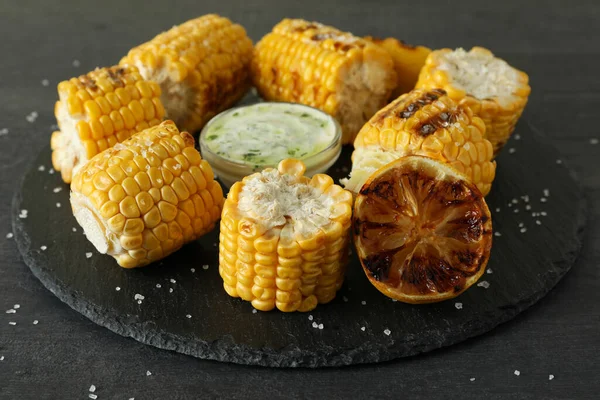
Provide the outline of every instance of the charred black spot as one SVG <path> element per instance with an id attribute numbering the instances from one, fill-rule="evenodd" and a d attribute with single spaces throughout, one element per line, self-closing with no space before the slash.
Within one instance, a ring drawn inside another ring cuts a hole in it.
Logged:
<path id="1" fill-rule="evenodd" d="M 411 117 L 413 115 L 421 108 L 435 101 L 440 97 L 446 94 L 446 92 L 440 89 L 434 89 L 425 93 L 419 98 L 410 104 L 405 108 L 399 111 L 397 115 L 402 118 L 406 119 Z"/>
<path id="2" fill-rule="evenodd" d="M 459 285 L 455 285 L 457 286 L 454 286 L 454 292 L 457 293 L 463 290 L 463 286 Z"/>
<path id="3" fill-rule="evenodd" d="M 121 78 L 123 77 L 125 73 L 125 69 L 121 67 L 115 67 L 117 68 L 112 68 L 108 69 L 107 74 L 112 84 L 118 87 L 123 87 L 124 85 Z"/>
<path id="4" fill-rule="evenodd" d="M 330 38 L 334 38 L 338 35 L 337 34 L 333 32 L 328 32 L 330 33 L 318 33 L 313 35 L 310 39 L 314 41 L 320 41 L 325 40 Z"/>
<path id="5" fill-rule="evenodd" d="M 374 279 L 378 281 L 386 281 L 389 276 L 389 271 L 392 264 L 392 261 L 395 251 L 388 251 L 369 256 L 363 260 L 363 266 L 367 269 Z"/>
<path id="6" fill-rule="evenodd" d="M 79 79 L 83 86 L 92 90 L 96 90 L 99 88 L 98 87 L 95 80 L 86 75 L 83 75 L 79 77 Z"/>
<path id="7" fill-rule="evenodd" d="M 428 136 L 436 131 L 441 128 L 445 128 L 449 126 L 456 121 L 456 113 L 452 112 L 442 112 L 424 121 L 419 125 L 416 126 L 416 131 L 422 136 Z"/>
<path id="8" fill-rule="evenodd" d="M 474 263 L 478 256 L 478 254 L 477 253 L 466 250 L 456 253 L 456 255 L 459 261 L 464 264 L 470 265 Z"/>

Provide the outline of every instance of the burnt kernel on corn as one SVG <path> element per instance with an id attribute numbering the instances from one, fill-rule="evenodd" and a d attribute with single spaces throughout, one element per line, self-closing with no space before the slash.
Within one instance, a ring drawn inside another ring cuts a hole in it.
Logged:
<path id="1" fill-rule="evenodd" d="M 343 182 L 345 187 L 353 192 L 358 193 L 364 183 L 371 174 L 384 165 L 401 157 L 413 155 L 426 156 L 446 163 L 465 176 L 485 195 L 489 193 L 495 174 L 496 165 L 493 160 L 493 149 L 491 144 L 485 137 L 485 124 L 480 118 L 475 116 L 470 108 L 451 99 L 443 89 L 421 90 L 416 89 L 403 95 L 378 112 L 360 131 L 354 143 L 355 149 L 352 156 L 353 163 L 350 179 Z"/>
<path id="2" fill-rule="evenodd" d="M 164 116 L 164 110 L 160 101 L 160 89 L 156 83 L 144 80 L 136 67 L 114 67 L 96 69 L 89 73 L 58 84 L 59 101 L 55 104 L 55 115 L 60 130 L 53 133 L 51 139 L 53 169 L 60 171 L 64 182 L 70 183 L 73 175 L 90 159 L 98 153 L 127 139 L 140 130 L 159 124 Z"/>
<path id="3" fill-rule="evenodd" d="M 220 216 L 224 199 L 220 185 L 215 180 L 211 169 L 194 147 L 194 139 L 186 132 L 180 132 L 172 121 L 166 121 L 158 125 L 147 129 L 95 156 L 74 176 L 71 188 L 71 204 L 76 219 L 98 251 L 113 256 L 122 267 L 128 268 L 141 267 L 160 259 L 179 249 L 183 244 L 194 240 L 213 229 Z M 176 177 L 170 170 L 176 171 Z"/>
<path id="4" fill-rule="evenodd" d="M 474 47 L 468 52 L 462 49 L 444 49 L 433 51 L 428 57 L 420 73 L 416 88 L 424 89 L 441 88 L 445 90 L 450 98 L 471 108 L 474 113 L 483 120 L 486 126 L 486 137 L 492 144 L 495 155 L 499 152 L 510 137 L 527 103 L 530 92 L 529 79 L 527 74 L 512 67 L 503 60 L 497 58 L 487 49 L 480 47 Z"/>
<path id="5" fill-rule="evenodd" d="M 342 128 L 343 134 L 342 143 L 347 144 L 351 143 L 361 127 L 375 112 L 386 104 L 396 84 L 396 75 L 391 57 L 384 49 L 356 36 L 319 23 L 306 21 L 299 19 L 284 19 L 256 44 L 251 65 L 252 80 L 260 95 L 267 100 L 284 101 L 306 104 L 326 112 L 338 120 Z"/>
<path id="6" fill-rule="evenodd" d="M 162 89 L 161 101 L 165 108 L 167 118 L 173 120 L 181 129 L 193 132 L 197 131 L 213 116 L 232 105 L 242 97 L 250 87 L 249 67 L 253 46 L 243 27 L 215 14 L 209 14 L 186 22 L 158 35 L 151 40 L 134 48 L 120 61 L 120 65 L 133 65 L 138 67 L 142 76 L 147 79 L 157 82 Z"/>
<path id="7" fill-rule="evenodd" d="M 370 41 L 386 50 L 392 58 L 397 76 L 397 85 L 391 96 L 392 100 L 412 90 L 417 82 L 420 71 L 424 64 L 427 57 L 430 53 L 431 49 L 421 46 L 411 46 L 402 41 L 395 38 L 391 38 L 379 39 L 368 36 L 364 39 Z"/>
<path id="8" fill-rule="evenodd" d="M 323 174 L 314 175 L 312 179 L 304 176 L 305 168 L 303 162 L 288 159 L 281 161 L 277 169 L 269 169 L 246 177 L 231 187 L 224 205 L 220 227 L 219 262 L 219 271 L 228 294 L 251 302 L 254 308 L 265 312 L 276 308 L 285 312 L 313 310 L 319 303 L 327 303 L 333 299 L 343 282 L 348 252 L 351 215 L 352 194 L 333 183 L 333 178 Z"/>

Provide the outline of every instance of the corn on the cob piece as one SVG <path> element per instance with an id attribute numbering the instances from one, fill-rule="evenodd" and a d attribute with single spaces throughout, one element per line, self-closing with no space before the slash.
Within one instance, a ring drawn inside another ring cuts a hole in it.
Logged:
<path id="1" fill-rule="evenodd" d="M 53 132 L 51 139 L 53 169 L 60 171 L 64 182 L 70 183 L 73 175 L 92 157 L 117 143 L 125 140 L 137 132 L 160 123 L 164 116 L 164 109 L 160 100 L 161 91 L 157 83 L 145 81 L 135 67 L 116 67 L 97 69 L 85 75 L 59 83 L 58 88 L 59 99 L 55 106 L 55 114 L 60 130 Z"/>
<path id="2" fill-rule="evenodd" d="M 119 265 L 126 268 L 141 267 L 166 256 L 212 229 L 219 218 L 223 203 L 222 189 L 215 180 L 210 166 L 194 147 L 194 138 L 186 132 L 179 132 L 173 121 L 166 121 L 161 124 L 147 129 L 94 157 L 74 176 L 71 188 L 71 203 L 74 215 L 89 239 L 100 253 L 112 255 Z"/>
<path id="3" fill-rule="evenodd" d="M 310 311 L 320 303 L 326 303 L 332 300 L 343 281 L 348 251 L 352 195 L 333 183 L 332 177 L 322 174 L 314 175 L 312 179 L 304 176 L 305 166 L 301 161 L 288 159 L 281 161 L 277 169 L 270 168 L 247 177 L 232 186 L 224 205 L 220 227 L 219 268 L 226 292 L 231 296 L 250 301 L 257 310 L 267 311 L 276 307 L 282 311 Z"/>
<path id="4" fill-rule="evenodd" d="M 378 112 L 360 131 L 354 143 L 355 149 L 352 156 L 353 164 L 350 179 L 344 182 L 346 188 L 358 194 L 363 184 L 374 171 L 394 160 L 403 156 L 416 155 L 424 156 L 445 162 L 464 175 L 485 195 L 490 191 L 495 174 L 496 163 L 492 161 L 493 151 L 491 143 L 485 139 L 485 123 L 474 115 L 471 109 L 454 101 L 440 88 L 429 91 L 416 89 L 400 97 Z"/>
<path id="5" fill-rule="evenodd" d="M 364 38 L 383 48 L 389 53 L 393 60 L 397 76 L 397 85 L 390 98 L 394 99 L 412 90 L 417 82 L 421 69 L 425 63 L 427 56 L 431 53 L 431 49 L 423 46 L 413 46 L 395 38 L 391 38 L 379 39 L 368 36 Z"/>
<path id="6" fill-rule="evenodd" d="M 445 90 L 452 99 L 467 105 L 486 123 L 486 138 L 492 143 L 495 155 L 499 152 L 511 135 L 527 103 L 531 89 L 528 83 L 529 79 L 527 74 L 512 67 L 502 59 L 497 58 L 487 49 L 480 47 L 474 47 L 468 52 L 462 49 L 453 50 L 449 49 L 436 50 L 429 55 L 424 66 L 421 71 L 416 87 L 424 89 L 441 88 Z"/>
<path id="7" fill-rule="evenodd" d="M 336 118 L 343 127 L 343 144 L 351 143 L 362 125 L 379 109 L 386 104 L 396 84 L 396 75 L 391 58 L 384 49 L 365 40 L 322 24 L 296 19 L 284 19 L 256 45 L 251 69 L 253 81 L 262 97 L 268 100 L 285 101 L 302 103 L 321 109 Z"/>
<path id="8" fill-rule="evenodd" d="M 119 63 L 126 65 L 136 65 L 143 77 L 157 82 L 162 89 L 161 99 L 165 107 L 167 117 L 175 122 L 180 129 L 194 132 L 198 130 L 215 114 L 231 106 L 242 97 L 250 87 L 249 68 L 253 46 L 243 27 L 215 14 L 209 14 L 186 22 L 160 34 L 151 40 L 132 49 Z"/>

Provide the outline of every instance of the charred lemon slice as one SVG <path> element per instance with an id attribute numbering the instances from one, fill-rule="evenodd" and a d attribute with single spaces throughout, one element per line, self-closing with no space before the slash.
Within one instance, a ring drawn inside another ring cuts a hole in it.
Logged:
<path id="1" fill-rule="evenodd" d="M 477 281 L 483 273 L 489 258 L 492 242 L 492 223 L 489 209 L 480 191 L 461 174 L 442 162 L 419 156 L 408 156 L 389 163 L 375 172 L 363 186 L 355 201 L 353 221 L 354 240 L 362 266 L 372 284 L 386 296 L 408 303 L 430 303 L 452 298 L 457 296 Z"/>

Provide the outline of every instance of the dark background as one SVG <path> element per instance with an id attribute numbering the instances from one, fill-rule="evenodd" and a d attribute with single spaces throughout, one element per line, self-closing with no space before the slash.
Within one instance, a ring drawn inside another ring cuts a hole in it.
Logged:
<path id="1" fill-rule="evenodd" d="M 600 150 L 598 126 L 600 107 L 600 1 L 505 1 L 499 2 L 397 1 L 232 1 L 32 1 L 0 0 L 0 130 L 8 128 L 8 134 L 0 136 L 0 359 L 0 399 L 58 399 L 87 398 L 90 385 L 95 384 L 98 399 L 209 398 L 290 398 L 417 398 L 598 398 L 600 385 Z M 57 82 L 101 66 L 115 64 L 129 48 L 178 23 L 214 11 L 244 25 L 255 42 L 283 17 L 301 17 L 328 23 L 360 35 L 395 36 L 414 44 L 423 44 L 433 48 L 482 45 L 530 75 L 532 95 L 524 117 L 563 153 L 563 161 L 577 172 L 589 198 L 588 225 L 582 253 L 570 273 L 544 299 L 523 314 L 483 336 L 425 355 L 382 364 L 319 370 L 277 370 L 209 362 L 148 347 L 100 328 L 67 307 L 41 286 L 21 260 L 13 239 L 4 238 L 11 230 L 11 200 L 23 172 L 50 137 Z M 40 115 L 33 123 L 25 119 L 34 110 Z M 15 303 L 21 306 L 16 314 L 5 314 Z M 41 85 L 46 78 L 50 86 Z"/>

